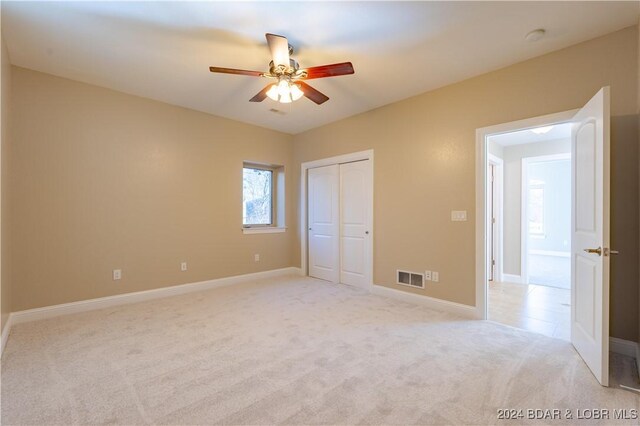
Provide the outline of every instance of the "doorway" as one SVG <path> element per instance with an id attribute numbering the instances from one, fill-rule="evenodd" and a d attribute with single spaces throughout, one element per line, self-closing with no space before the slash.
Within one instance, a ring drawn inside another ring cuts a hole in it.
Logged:
<path id="1" fill-rule="evenodd" d="M 488 259 L 488 299 L 487 318 L 497 322 L 570 341 L 571 268 L 570 261 L 571 187 L 571 122 L 510 131 L 488 137 L 487 175 Z M 504 253 L 500 262 L 496 262 L 496 252 Z M 498 176 L 499 167 L 505 170 Z"/>
<path id="2" fill-rule="evenodd" d="M 556 149 L 568 151 L 564 153 L 529 157 L 522 158 L 522 216 L 524 220 L 521 227 L 522 279 L 524 284 L 540 285 L 565 290 L 570 294 L 571 276 L 570 246 L 571 234 L 571 155 L 570 150 L 571 124 L 559 125 L 567 128 L 565 134 L 562 139 L 558 140 Z M 564 149 L 561 145 L 565 139 L 567 143 Z"/>
<path id="3" fill-rule="evenodd" d="M 302 230 L 302 265 L 306 275 L 332 282 L 367 288 L 372 285 L 373 243 L 373 150 L 304 163 L 302 167 L 303 202 L 301 206 L 305 220 L 305 226 Z"/>
<path id="4" fill-rule="evenodd" d="M 489 300 L 488 240 L 491 229 L 487 226 L 488 156 L 490 152 L 490 138 L 520 131 L 530 133 L 544 134 L 567 123 L 571 128 L 570 147 L 571 159 L 571 192 L 570 203 L 571 221 L 569 247 L 570 271 L 570 328 L 569 337 L 571 343 L 602 386 L 608 386 L 609 358 L 609 277 L 611 255 L 618 253 L 610 248 L 610 89 L 604 86 L 580 109 L 477 129 L 476 173 L 476 305 L 478 318 L 489 319 Z M 522 266 L 527 267 L 527 260 L 522 261 L 523 254 L 530 252 L 520 250 L 520 262 L 506 256 L 511 250 L 504 245 L 506 241 L 503 237 L 502 243 L 505 256 L 502 275 L 504 279 L 514 278 L 521 291 L 530 294 L 525 281 L 532 279 L 532 271 L 522 272 Z M 525 192 L 533 191 L 532 195 L 520 199 L 521 205 L 515 208 L 522 213 L 525 209 L 544 211 L 539 199 L 543 199 L 540 182 L 527 182 Z M 528 228 L 531 221 L 531 232 L 540 234 L 541 218 L 520 216 L 521 228 Z M 522 208 L 523 199 L 537 198 L 533 203 Z M 504 218 L 504 234 L 509 233 L 510 222 Z M 505 165 L 505 183 L 510 179 Z M 504 212 L 510 211 L 505 197 Z M 520 268 L 520 276 L 515 272 L 514 265 Z M 539 286 L 555 290 L 554 286 Z M 531 154 L 526 157 L 534 157 L 540 154 Z M 543 297 L 550 300 L 554 296 Z"/>

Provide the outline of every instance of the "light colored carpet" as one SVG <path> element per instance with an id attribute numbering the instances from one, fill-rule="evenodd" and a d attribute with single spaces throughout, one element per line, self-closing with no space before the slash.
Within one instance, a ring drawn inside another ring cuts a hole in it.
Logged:
<path id="1" fill-rule="evenodd" d="M 274 424 L 495 424 L 497 408 L 639 409 L 640 397 L 624 390 L 600 387 L 568 342 L 484 321 L 470 321 L 409 304 L 369 294 L 358 289 L 300 277 L 286 277 L 19 325 L 13 329 L 2 362 L 2 424 Z"/>

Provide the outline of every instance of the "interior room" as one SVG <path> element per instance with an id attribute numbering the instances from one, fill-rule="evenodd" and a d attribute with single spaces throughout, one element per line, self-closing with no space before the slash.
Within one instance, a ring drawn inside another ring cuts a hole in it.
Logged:
<path id="1" fill-rule="evenodd" d="M 164 424 L 427 424 L 568 423 L 637 424 L 640 414 L 640 1 L 514 2 L 164 2 L 1 1 L 0 6 L 0 329 L 0 423 L 10 425 Z"/>
<path id="2" fill-rule="evenodd" d="M 569 122 L 493 135 L 488 138 L 488 184 L 490 189 L 487 193 L 489 241 L 488 316 L 491 320 L 570 341 L 571 297 L 571 131 L 574 123 Z"/>

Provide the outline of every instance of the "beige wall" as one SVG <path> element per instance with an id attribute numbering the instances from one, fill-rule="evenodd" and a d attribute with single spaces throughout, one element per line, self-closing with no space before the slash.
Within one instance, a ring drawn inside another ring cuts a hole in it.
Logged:
<path id="1" fill-rule="evenodd" d="M 629 138 L 624 123 L 625 117 L 637 115 L 638 55 L 637 27 L 630 28 L 430 92 L 294 136 L 295 182 L 299 184 L 299 163 L 366 149 L 375 149 L 374 238 L 374 279 L 377 284 L 471 305 L 475 304 L 475 129 L 482 127 L 582 107 L 602 86 L 611 85 L 614 164 L 624 164 L 624 173 L 637 177 L 638 160 L 625 156 L 625 149 L 635 150 L 637 139 Z M 620 186 L 613 194 L 614 221 L 624 216 L 624 223 L 632 223 L 632 231 L 613 226 L 613 245 L 628 247 L 628 253 L 615 261 L 614 269 L 624 265 L 622 273 L 614 273 L 612 284 L 611 314 L 612 336 L 633 340 L 638 336 L 637 209 L 625 209 L 626 204 L 637 205 L 638 190 L 633 193 Z M 428 283 L 424 291 L 395 285 L 395 271 L 398 267 L 418 271 L 427 269 L 440 271 L 440 283 Z M 469 222 L 450 222 L 450 210 L 468 210 Z M 299 265 L 299 251 L 297 246 L 292 260 Z M 621 179 L 614 179 L 613 185 L 621 185 Z"/>
<path id="2" fill-rule="evenodd" d="M 521 226 L 522 158 L 565 153 L 571 153 L 571 143 L 570 139 L 556 141 L 549 141 L 504 147 L 503 152 L 504 167 L 503 198 L 503 208 L 504 212 L 503 219 L 503 273 L 521 276 Z"/>
<path id="3" fill-rule="evenodd" d="M 294 233 L 242 235 L 242 160 L 285 165 L 287 219 L 293 218 L 292 136 L 285 134 L 13 66 L 13 129 L 11 214 L 16 218 L 12 227 L 12 307 L 14 311 L 92 298 L 291 266 Z M 111 281 L 113 268 L 122 268 L 123 280 Z M 180 272 L 180 261 L 188 261 L 188 272 Z M 254 253 L 260 253 L 260 262 L 254 262 Z"/>
<path id="4" fill-rule="evenodd" d="M 9 117 L 11 93 L 11 66 L 9 60 L 8 53 L 4 41 L 0 36 L 0 48 L 1 52 L 0 63 L 0 78 L 1 82 L 0 89 L 1 106 L 0 131 L 1 136 L 0 159 L 1 179 L 0 192 L 0 205 L 2 206 L 0 216 L 0 254 L 1 258 L 0 265 L 0 327 L 3 331 L 7 322 L 8 316 L 11 311 L 11 301 L 9 265 L 10 254 L 8 250 L 9 236 L 9 215 L 6 208 L 9 194 L 9 154 L 10 150 Z"/>

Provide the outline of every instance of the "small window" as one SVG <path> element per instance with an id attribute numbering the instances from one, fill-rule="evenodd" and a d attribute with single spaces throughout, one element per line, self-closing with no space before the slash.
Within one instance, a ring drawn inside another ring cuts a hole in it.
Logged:
<path id="1" fill-rule="evenodd" d="M 274 226 L 274 170 L 262 167 L 245 165 L 243 169 L 243 226 L 247 227 L 260 226 Z"/>

